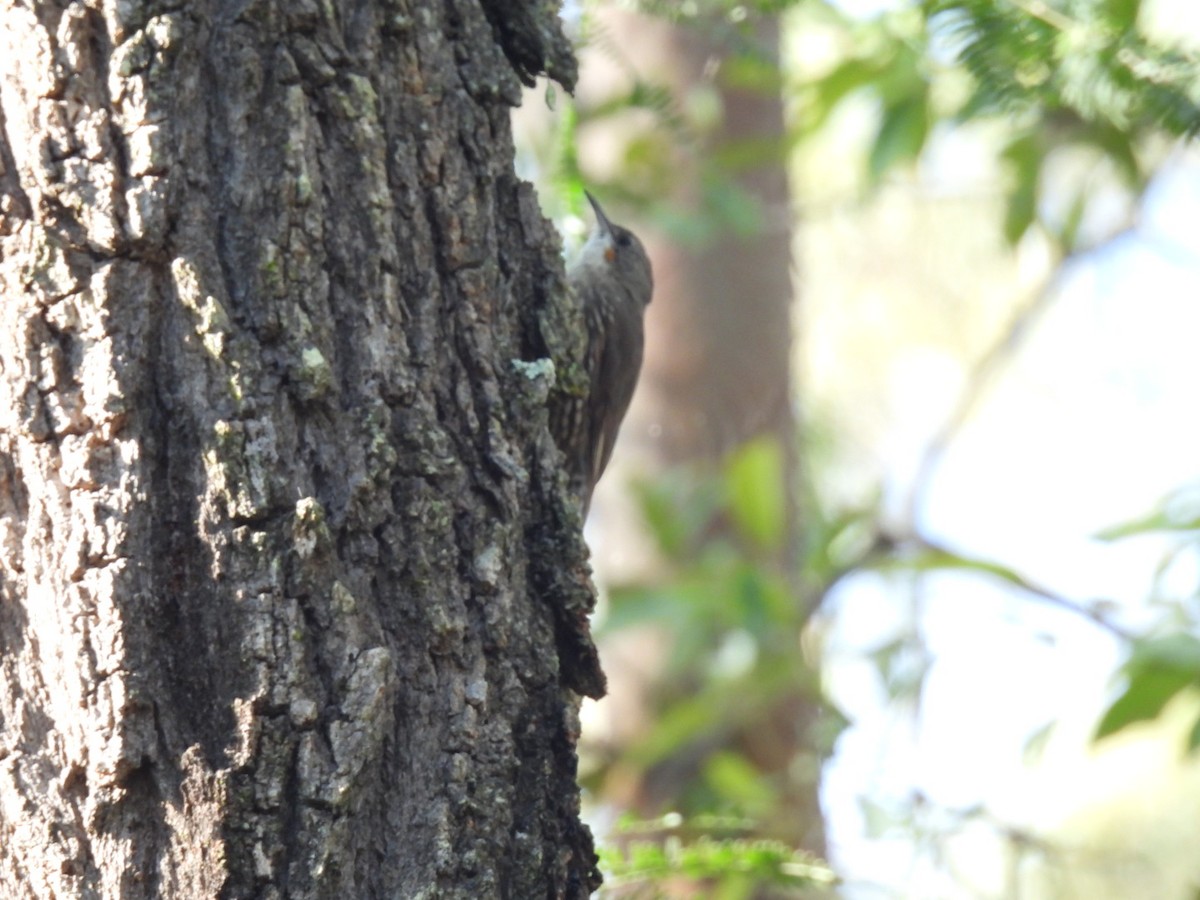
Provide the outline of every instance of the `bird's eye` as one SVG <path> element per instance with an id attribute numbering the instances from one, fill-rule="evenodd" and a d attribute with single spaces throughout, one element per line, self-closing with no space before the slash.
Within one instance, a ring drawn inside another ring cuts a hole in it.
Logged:
<path id="1" fill-rule="evenodd" d="M 632 243 L 632 239 L 630 234 L 624 231 L 617 236 L 616 242 L 620 247 L 625 248 L 629 247 Z"/>

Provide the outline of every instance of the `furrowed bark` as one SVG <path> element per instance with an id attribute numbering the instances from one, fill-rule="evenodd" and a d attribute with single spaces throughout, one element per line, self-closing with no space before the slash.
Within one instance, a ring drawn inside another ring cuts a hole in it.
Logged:
<path id="1" fill-rule="evenodd" d="M 0 588 L 0 878 L 12 897 L 584 897 L 598 882 L 591 836 L 579 820 L 575 779 L 578 695 L 604 691 L 585 619 L 593 601 L 584 547 L 545 421 L 545 400 L 576 339 L 554 231 L 513 171 L 508 108 L 519 100 L 519 79 L 542 67 L 569 82 L 574 67 L 551 8 L 530 2 L 516 25 L 498 26 L 493 2 L 111 2 L 9 6 L 0 16 Z"/>

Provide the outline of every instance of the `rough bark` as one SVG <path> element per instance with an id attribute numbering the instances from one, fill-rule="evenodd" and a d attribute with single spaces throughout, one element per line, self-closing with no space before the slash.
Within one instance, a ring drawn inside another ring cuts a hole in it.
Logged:
<path id="1" fill-rule="evenodd" d="M 577 696 L 604 690 L 585 622 L 593 600 L 579 528 L 546 428 L 545 399 L 577 346 L 554 234 L 529 188 L 513 176 L 509 116 L 520 78 L 545 70 L 570 85 L 575 67 L 550 5 L 540 0 L 149 2 L 5 3 L 0 14 L 0 661 L 0 880 L 6 897 L 474 897 L 582 897 L 597 880 L 590 834 L 578 819 L 575 759 Z"/>

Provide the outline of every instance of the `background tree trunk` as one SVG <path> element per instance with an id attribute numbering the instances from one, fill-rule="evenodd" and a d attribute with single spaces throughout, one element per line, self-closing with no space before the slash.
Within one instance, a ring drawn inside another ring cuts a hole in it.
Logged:
<path id="1" fill-rule="evenodd" d="M 512 169 L 509 111 L 522 81 L 541 70 L 570 86 L 575 65 L 549 4 L 528 0 L 320 3 L 294 0 L 108 3 L 4 5 L 0 51 L 0 315 L 0 880 L 10 897 L 584 897 L 597 880 L 591 836 L 579 822 L 575 762 L 577 696 L 604 690 L 585 622 L 593 600 L 578 526 L 544 422 L 554 368 L 576 349 L 555 234 Z"/>
<path id="2" fill-rule="evenodd" d="M 658 451 L 669 461 L 718 458 L 751 438 L 770 433 L 788 444 L 794 442 L 795 418 L 791 401 L 792 304 L 795 293 L 791 275 L 792 214 L 787 176 L 782 97 L 777 89 L 739 84 L 727 76 L 721 62 L 730 49 L 730 38 L 709 40 L 704 20 L 678 25 L 663 22 L 620 26 L 621 42 L 682 102 L 687 93 L 708 82 L 719 104 L 719 125 L 703 137 L 690 159 L 676 169 L 675 203 L 688 210 L 714 202 L 705 196 L 705 168 L 719 155 L 744 157 L 746 163 L 729 163 L 722 175 L 756 207 L 758 221 L 749 227 L 722 219 L 718 231 L 699 244 L 684 245 L 659 232 L 648 234 L 661 277 L 649 326 L 646 378 L 639 415 L 659 425 L 655 432 Z M 779 71 L 779 22 L 765 15 L 743 36 L 745 53 L 761 56 L 774 71 Z M 626 14 L 617 23 L 631 22 Z"/>
<path id="3" fill-rule="evenodd" d="M 733 26 L 723 15 L 685 17 L 680 21 L 608 8 L 602 13 L 597 58 L 616 52 L 650 84 L 667 86 L 676 109 L 688 109 L 696 92 L 710 93 L 717 123 L 688 146 L 669 147 L 670 201 L 677 209 L 695 210 L 718 227 L 702 241 L 688 244 L 650 226 L 631 223 L 645 241 L 653 261 L 657 288 L 647 316 L 647 352 L 641 384 L 623 434 L 632 450 L 652 470 L 683 461 L 711 465 L 753 438 L 768 436 L 777 441 L 785 458 L 784 475 L 788 485 L 787 537 L 775 563 L 794 584 L 796 603 L 809 615 L 813 601 L 802 589 L 799 577 L 803 528 L 800 491 L 794 481 L 801 468 L 792 375 L 794 285 L 792 275 L 793 214 L 785 165 L 788 155 L 780 72 L 780 22 L 778 16 L 758 12 L 747 26 Z M 754 722 L 734 739 L 760 769 L 774 777 L 786 817 L 772 824 L 777 834 L 822 857 L 826 850 L 819 796 L 819 743 L 812 729 L 820 714 L 820 698 L 814 684 L 800 684 L 780 698 L 770 715 Z M 693 759 L 650 772 L 636 801 L 646 813 L 673 807 L 674 794 L 713 748 L 708 746 Z M 714 182 L 727 194 L 738 191 L 757 220 L 750 224 L 712 213 Z M 612 652 L 615 692 L 626 700 L 638 690 L 623 679 L 645 671 L 636 661 L 627 666 L 618 648 Z M 731 52 L 760 64 L 751 71 L 775 73 L 776 83 L 753 83 L 731 71 Z M 639 559 L 643 554 L 625 547 L 637 530 L 622 522 L 611 557 Z M 591 89 L 585 76 L 580 95 Z M 648 655 L 639 644 L 633 654 Z"/>

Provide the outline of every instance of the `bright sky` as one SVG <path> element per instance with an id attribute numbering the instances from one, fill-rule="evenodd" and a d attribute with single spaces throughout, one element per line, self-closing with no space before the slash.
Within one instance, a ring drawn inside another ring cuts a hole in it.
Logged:
<path id="1" fill-rule="evenodd" d="M 1113 546 L 1092 538 L 1099 529 L 1140 516 L 1169 491 L 1197 478 L 1200 442 L 1195 393 L 1200 380 L 1200 308 L 1195 287 L 1200 281 L 1200 234 L 1193 223 L 1200 204 L 1200 164 L 1193 159 L 1164 173 L 1154 185 L 1137 229 L 1071 266 L 1048 310 L 946 456 L 921 515 L 925 530 L 961 550 L 999 560 L 1079 601 L 1102 597 L 1137 605 L 1147 594 L 1166 545 L 1152 538 Z M 908 592 L 869 574 L 846 583 L 834 599 L 828 668 L 833 697 L 856 724 L 842 739 L 823 786 L 835 862 L 859 885 L 848 896 L 879 897 L 865 882 L 903 889 L 902 897 L 963 897 L 975 895 L 915 854 L 909 840 L 866 840 L 862 797 L 887 808 L 920 791 L 935 807 L 965 808 L 981 802 L 1009 826 L 1036 826 L 1081 798 L 1057 796 L 1021 766 L 1023 743 L 1037 728 L 1061 716 L 1077 728 L 1093 724 L 1111 688 L 1110 677 L 1121 657 L 1118 642 L 1084 620 L 958 575 L 929 579 L 915 615 Z M 933 655 L 918 713 L 887 706 L 874 666 L 863 654 L 896 632 L 911 614 Z M 900 379 L 899 410 L 940 392 L 943 379 L 936 364 Z M 928 415 L 898 415 L 896 429 L 914 426 L 923 432 L 896 438 L 901 445 L 928 440 Z M 1001 858 L 994 847 L 974 856 L 973 870 L 999 878 Z"/>
<path id="2" fill-rule="evenodd" d="M 1161 175 L 1148 193 L 1137 228 L 1069 267 L 1046 314 L 945 457 L 921 514 L 924 529 L 962 551 L 997 559 L 1074 599 L 1112 598 L 1138 607 L 1147 595 L 1167 544 L 1149 537 L 1113 546 L 1092 538 L 1099 529 L 1140 516 L 1171 490 L 1200 479 L 1200 419 L 1194 413 L 1200 374 L 1200 307 L 1195 286 L 1200 283 L 1200 161 L 1194 156 Z M 916 611 L 910 593 L 871 575 L 845 583 L 834 598 L 827 667 L 832 695 L 856 724 L 841 740 L 823 786 L 833 860 L 856 883 L 847 896 L 961 897 L 998 895 L 1004 861 L 988 831 L 963 857 L 980 880 L 972 886 L 947 878 L 945 869 L 915 856 L 911 838 L 869 839 L 863 800 L 888 808 L 922 792 L 935 807 L 966 808 L 982 802 L 1007 825 L 1047 825 L 1097 794 L 1097 778 L 1036 778 L 1021 763 L 1026 738 L 1053 719 L 1080 745 L 1108 699 L 1122 651 L 1117 641 L 1087 622 L 969 578 L 948 575 L 928 580 Z M 891 487 L 904 494 L 914 460 L 960 385 L 943 359 L 911 356 L 891 378 L 896 419 Z M 915 623 L 933 656 L 917 712 L 888 706 L 874 665 L 865 655 L 908 623 Z M 1140 23 L 1158 36 L 1200 46 L 1200 4 L 1189 0 L 1143 0 Z M 837 0 L 846 11 L 864 17 L 901 5 L 902 0 Z M 1092 772 L 1071 746 L 1067 771 Z M 1200 579 L 1194 569 L 1179 574 L 1192 588 Z"/>

